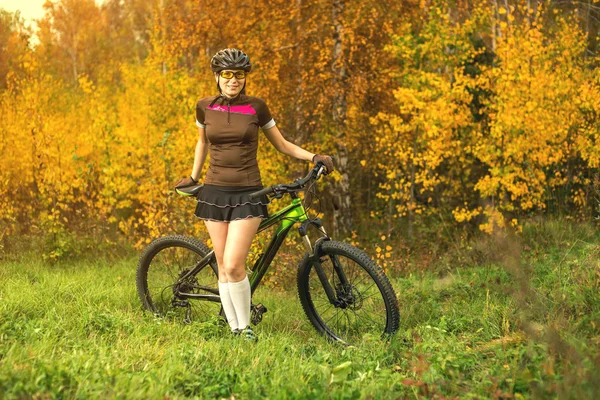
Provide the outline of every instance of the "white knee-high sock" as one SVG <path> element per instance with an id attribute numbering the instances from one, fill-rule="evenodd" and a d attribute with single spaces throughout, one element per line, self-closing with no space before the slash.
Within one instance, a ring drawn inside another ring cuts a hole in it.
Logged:
<path id="1" fill-rule="evenodd" d="M 250 318 L 251 294 L 250 284 L 247 275 L 242 281 L 236 282 L 229 282 L 229 288 L 231 299 L 237 316 L 238 328 L 243 329 L 249 326 Z"/>
<path id="2" fill-rule="evenodd" d="M 223 283 L 219 281 L 218 283 L 219 295 L 221 299 L 221 303 L 228 323 L 230 326 L 232 331 L 239 328 L 238 320 L 234 306 L 233 306 L 229 288 L 229 283 L 225 282 Z"/>

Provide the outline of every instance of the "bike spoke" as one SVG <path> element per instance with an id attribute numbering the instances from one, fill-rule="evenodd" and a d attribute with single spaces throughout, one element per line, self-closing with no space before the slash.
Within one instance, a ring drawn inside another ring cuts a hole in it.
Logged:
<path id="1" fill-rule="evenodd" d="M 322 311 L 322 314 L 324 314 L 331 309 L 335 307 L 330 303 L 329 302 L 329 306 L 326 309 Z"/>
<path id="2" fill-rule="evenodd" d="M 363 313 L 365 314 L 365 318 L 369 321 L 375 326 L 380 324 L 370 318 L 367 313 Z M 353 310 L 352 310 L 357 320 L 359 319 L 359 317 L 357 313 Z"/>
<path id="3" fill-rule="evenodd" d="M 378 295 L 380 295 L 380 293 L 378 292 L 374 292 L 374 293 L 362 298 L 363 301 Z"/>
<path id="4" fill-rule="evenodd" d="M 371 279 L 371 278 L 367 273 L 366 276 L 363 277 L 359 282 L 353 283 L 354 284 L 352 285 L 357 287 L 363 282 L 367 279 Z M 374 282 L 373 284 L 375 284 Z"/>
<path id="5" fill-rule="evenodd" d="M 346 333 L 348 333 L 349 328 L 353 327 L 352 326 L 352 324 L 350 320 L 349 314 L 348 312 L 344 312 L 344 316 L 345 316 L 348 323 L 346 326 Z"/>
<path id="6" fill-rule="evenodd" d="M 328 319 L 323 323 L 327 324 L 332 319 L 337 316 L 338 310 L 338 308 L 334 309 L 337 311 Z"/>
<path id="7" fill-rule="evenodd" d="M 328 299 L 324 298 L 326 299 L 318 299 L 316 300 L 320 303 L 318 304 L 323 304 L 325 306 L 329 306 L 329 308 L 333 307 L 333 304 L 330 303 Z"/>

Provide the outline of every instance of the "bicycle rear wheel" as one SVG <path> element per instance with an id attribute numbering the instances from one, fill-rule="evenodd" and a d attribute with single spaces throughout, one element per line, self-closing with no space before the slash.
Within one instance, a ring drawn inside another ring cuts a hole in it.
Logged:
<path id="1" fill-rule="evenodd" d="M 320 277 L 315 266 L 306 254 L 299 268 L 297 279 L 300 300 L 308 318 L 317 331 L 333 341 L 338 341 L 346 344 L 359 342 L 366 334 L 381 336 L 393 334 L 399 328 L 399 312 L 397 298 L 389 281 L 380 267 L 362 251 L 346 243 L 334 241 L 325 241 L 320 247 L 319 264 L 324 274 Z M 322 278 L 332 290 L 332 299 L 327 295 Z"/>
<path id="2" fill-rule="evenodd" d="M 182 320 L 186 322 L 206 320 L 218 316 L 221 308 L 220 302 L 208 301 L 201 299 L 192 299 L 182 294 L 201 294 L 218 295 L 218 275 L 217 266 L 214 260 L 204 266 L 197 274 L 179 282 L 180 278 L 193 268 L 210 252 L 209 248 L 199 241 L 193 238 L 182 236 L 166 236 L 155 240 L 143 251 L 138 264 L 136 279 L 138 294 L 141 301 L 145 308 L 159 316 Z"/>

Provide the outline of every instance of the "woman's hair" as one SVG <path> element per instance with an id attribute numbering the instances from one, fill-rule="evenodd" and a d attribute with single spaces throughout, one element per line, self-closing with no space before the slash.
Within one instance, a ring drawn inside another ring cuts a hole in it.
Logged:
<path id="1" fill-rule="evenodd" d="M 213 72 L 219 72 L 226 69 L 243 70 L 247 72 L 251 72 L 252 66 L 249 57 L 246 53 L 241 50 L 233 48 L 227 48 L 217 52 L 211 59 L 210 64 Z"/>

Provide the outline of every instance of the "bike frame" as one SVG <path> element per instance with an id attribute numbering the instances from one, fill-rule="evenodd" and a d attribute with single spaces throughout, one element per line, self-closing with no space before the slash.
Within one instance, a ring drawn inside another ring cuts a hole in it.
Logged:
<path id="1" fill-rule="evenodd" d="M 294 194 L 292 203 L 261 222 L 257 232 L 260 232 L 278 223 L 281 223 L 266 249 L 259 257 L 252 269 L 253 272 L 249 278 L 251 286 L 251 291 L 253 294 L 266 273 L 271 263 L 288 234 L 292 227 L 298 222 L 302 223 L 308 219 L 306 211 L 300 199 Z"/>

